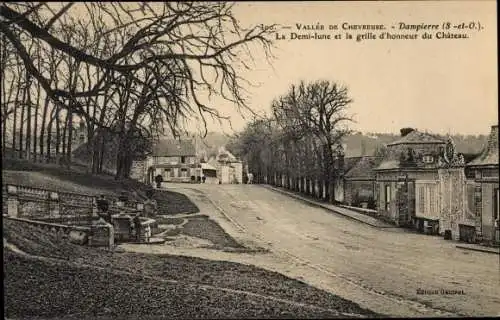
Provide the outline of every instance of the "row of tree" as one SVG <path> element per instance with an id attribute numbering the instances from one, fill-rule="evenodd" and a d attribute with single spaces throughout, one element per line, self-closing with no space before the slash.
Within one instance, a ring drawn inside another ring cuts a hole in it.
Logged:
<path id="1" fill-rule="evenodd" d="M 297 85 L 292 85 L 288 92 L 274 100 L 272 104 L 272 115 L 262 119 L 256 119 L 248 125 L 242 133 L 234 137 L 227 147 L 246 161 L 256 183 L 270 183 L 296 190 L 300 189 L 309 192 L 316 186 L 320 190 L 316 195 L 325 196 L 328 201 L 333 202 L 335 191 L 335 179 L 340 174 L 341 162 L 337 161 L 343 157 L 342 139 L 351 132 L 348 125 L 352 120 L 348 113 L 348 109 L 352 101 L 346 87 L 330 81 L 317 81 L 310 83 L 301 82 Z"/>
<path id="2" fill-rule="evenodd" d="M 183 132 L 187 121 L 205 121 L 205 117 L 224 118 L 210 103 L 210 95 L 218 95 L 233 102 L 239 108 L 248 108 L 242 85 L 241 70 L 246 68 L 252 55 L 247 46 L 252 45 L 252 53 L 261 50 L 271 58 L 270 28 L 259 26 L 247 28 L 241 26 L 232 11 L 232 5 L 225 2 L 208 3 L 176 2 L 147 3 L 99 2 L 65 3 L 41 2 L 14 2 L 0 4 L 2 144 L 3 154 L 43 161 L 58 159 L 70 164 L 73 147 L 75 122 L 85 124 L 90 167 L 94 173 L 102 171 L 104 157 L 114 150 L 117 179 L 129 176 L 133 158 L 147 152 L 154 140 L 167 132 L 176 136 Z M 109 148 L 109 141 L 114 141 L 114 148 Z"/>

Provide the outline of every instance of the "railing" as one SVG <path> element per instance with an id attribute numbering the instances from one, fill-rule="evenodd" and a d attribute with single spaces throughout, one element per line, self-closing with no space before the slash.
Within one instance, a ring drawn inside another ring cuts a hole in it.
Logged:
<path id="1" fill-rule="evenodd" d="M 98 217 L 97 212 L 96 201 L 94 196 L 72 193 L 55 191 L 20 185 L 2 185 L 2 196 L 4 203 L 3 212 L 9 216 L 32 220 L 36 220 L 67 225 L 88 225 Z"/>
<path id="2" fill-rule="evenodd" d="M 90 195 L 50 190 L 21 185 L 14 185 L 8 184 L 2 186 L 3 212 L 12 217 L 16 217 L 28 219 L 68 225 L 88 225 L 98 218 L 97 200 L 95 196 Z M 109 210 L 111 214 L 120 213 L 134 213 L 138 210 L 142 210 L 142 202 L 132 200 L 122 201 L 118 200 L 116 201 L 110 201 Z"/>

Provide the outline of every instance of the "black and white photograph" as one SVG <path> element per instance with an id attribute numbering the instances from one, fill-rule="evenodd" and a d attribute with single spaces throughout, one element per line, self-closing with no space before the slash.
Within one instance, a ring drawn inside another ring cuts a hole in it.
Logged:
<path id="1" fill-rule="evenodd" d="M 3 293 L 4 319 L 70 320 L 229 319 L 459 318 L 500 317 L 500 208 L 499 175 L 497 4 L 494 0 L 373 1 L 55 2 L 4 2 L 0 4 L 0 80 L 2 175 Z"/>

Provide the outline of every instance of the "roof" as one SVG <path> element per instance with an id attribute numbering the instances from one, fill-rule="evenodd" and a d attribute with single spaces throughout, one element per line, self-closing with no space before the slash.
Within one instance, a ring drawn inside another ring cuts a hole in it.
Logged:
<path id="1" fill-rule="evenodd" d="M 389 146 L 403 144 L 445 144 L 445 141 L 444 141 L 437 137 L 431 134 L 423 132 L 421 132 L 417 130 L 414 130 L 409 133 L 400 139 L 386 145 Z"/>
<path id="2" fill-rule="evenodd" d="M 213 167 L 217 167 L 218 163 L 216 159 L 216 158 L 213 157 L 211 158 L 207 161 L 207 164 L 211 165 Z"/>
<path id="3" fill-rule="evenodd" d="M 345 157 L 344 160 L 344 174 L 347 174 L 356 164 L 356 163 L 360 161 L 362 157 Z"/>
<path id="4" fill-rule="evenodd" d="M 345 177 L 349 179 L 374 179 L 376 175 L 374 169 L 379 165 L 382 160 L 382 157 L 370 156 L 365 156 L 360 158 L 360 160 L 356 162 L 354 166 L 348 171 Z"/>
<path id="5" fill-rule="evenodd" d="M 194 144 L 189 140 L 162 139 L 153 148 L 152 156 L 196 156 L 196 152 Z"/>
<path id="6" fill-rule="evenodd" d="M 386 160 L 388 161 L 383 161 L 377 168 L 376 166 L 376 170 L 380 170 L 395 169 L 399 169 L 400 167 L 400 161 L 398 160 Z"/>
<path id="7" fill-rule="evenodd" d="M 208 163 L 201 163 L 201 166 L 203 170 L 216 170 L 216 167 L 215 167 Z"/>
<path id="8" fill-rule="evenodd" d="M 229 162 L 236 161 L 237 161 L 237 158 L 230 152 L 224 149 L 220 150 L 217 156 L 218 160 L 227 161 L 231 161 Z"/>
<path id="9" fill-rule="evenodd" d="M 496 125 L 491 127 L 491 131 L 489 136 L 488 141 L 485 147 L 480 155 L 469 163 L 466 165 L 471 166 L 493 166 L 491 165 L 498 166 L 499 164 L 499 158 L 498 129 L 498 125 Z"/>

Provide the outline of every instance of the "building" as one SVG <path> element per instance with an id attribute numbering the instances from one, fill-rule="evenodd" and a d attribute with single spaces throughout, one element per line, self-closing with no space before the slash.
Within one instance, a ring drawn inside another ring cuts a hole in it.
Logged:
<path id="1" fill-rule="evenodd" d="M 401 138 L 387 145 L 387 153 L 375 169 L 376 177 L 376 189 L 377 209 L 380 216 L 399 225 L 411 225 L 420 221 L 427 223 L 435 224 L 439 222 L 438 193 L 439 182 L 438 169 L 438 160 L 446 145 L 444 141 L 433 135 L 413 129 L 401 129 Z"/>
<path id="2" fill-rule="evenodd" d="M 211 164 L 202 162 L 201 164 L 202 174 L 205 178 L 205 183 L 217 184 L 218 183 L 217 172 L 217 168 Z"/>
<path id="3" fill-rule="evenodd" d="M 487 143 L 482 153 L 478 157 L 467 164 L 467 168 L 474 182 L 473 189 L 473 196 L 469 196 L 469 201 L 473 201 L 472 207 L 479 221 L 476 230 L 477 233 L 483 240 L 500 242 L 499 235 L 499 208 L 500 204 L 499 193 L 499 160 L 498 125 L 493 125 Z"/>
<path id="4" fill-rule="evenodd" d="M 344 175 L 344 194 L 342 202 L 350 206 L 358 206 L 367 207 L 375 210 L 377 197 L 376 190 L 376 172 L 373 170 L 382 162 L 382 157 L 372 156 L 364 156 L 352 159 L 355 161 L 350 161 L 346 157 L 346 172 Z"/>
<path id="5" fill-rule="evenodd" d="M 138 161 L 134 161 L 131 176 L 135 179 L 149 183 L 153 183 L 156 176 L 161 174 L 164 182 L 189 182 L 202 176 L 202 169 L 197 157 L 196 150 L 194 143 L 190 140 L 162 139 L 154 146 L 151 154 L 147 156 L 145 160 Z"/>
<path id="6" fill-rule="evenodd" d="M 223 147 L 221 147 L 215 159 L 215 163 L 218 181 L 223 184 L 232 183 L 236 183 L 240 184 L 243 183 L 243 163 L 232 154 Z"/>
<path id="7" fill-rule="evenodd" d="M 486 241 L 498 240 L 499 197 L 498 192 L 499 173 L 498 164 L 498 126 L 493 126 L 487 144 L 480 156 L 463 155 L 457 152 L 454 142 L 450 137 L 445 141 L 432 135 L 411 129 L 402 129 L 402 138 L 387 145 L 387 154 L 376 168 L 376 196 L 379 215 L 399 225 L 411 226 L 422 232 L 444 235 L 447 239 L 474 241 L 478 235 Z"/>

